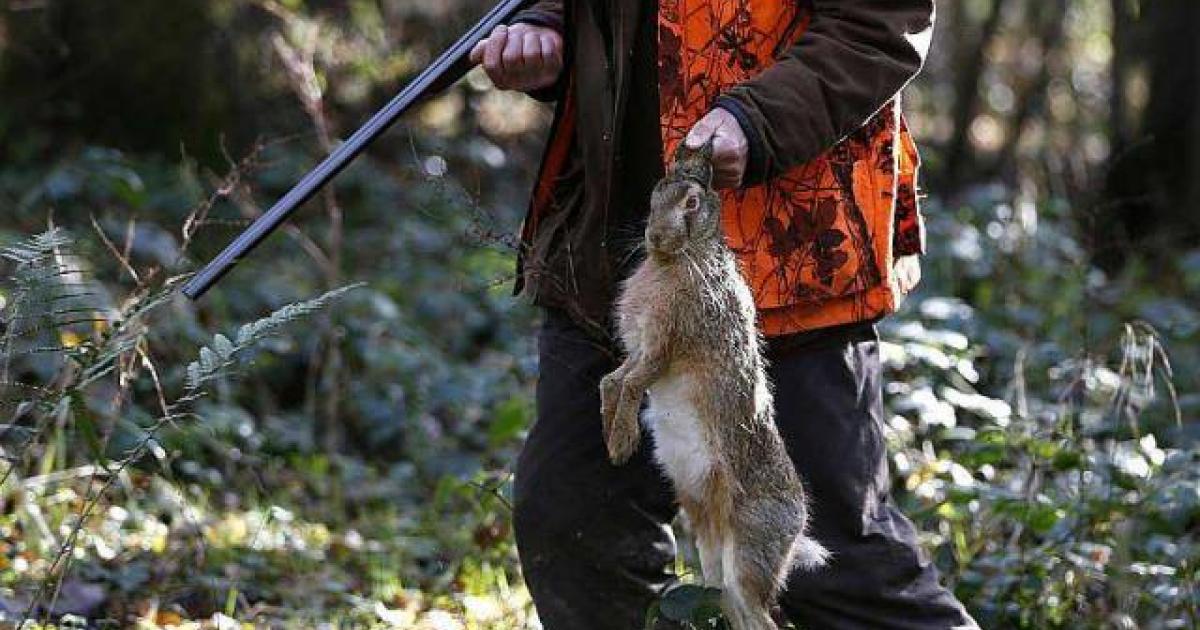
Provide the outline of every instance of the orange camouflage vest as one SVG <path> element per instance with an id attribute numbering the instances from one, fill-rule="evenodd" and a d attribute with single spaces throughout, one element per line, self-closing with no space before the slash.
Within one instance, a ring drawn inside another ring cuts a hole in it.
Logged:
<path id="1" fill-rule="evenodd" d="M 917 206 L 916 177 L 919 160 L 914 142 L 900 114 L 898 98 L 878 111 L 860 128 L 818 158 L 775 177 L 759 186 L 723 194 L 723 221 L 727 239 L 753 292 L 764 334 L 778 335 L 873 319 L 894 311 L 910 287 L 909 275 L 896 273 L 895 260 L 924 251 L 923 223 Z M 663 156 L 673 156 L 675 148 L 724 91 L 761 73 L 808 28 L 812 3 L 793 0 L 659 0 L 659 78 Z M 566 102 L 566 128 L 553 140 L 534 199 L 533 212 L 524 228 L 531 229 L 548 205 L 554 163 L 562 159 L 571 125 L 572 102 Z"/>

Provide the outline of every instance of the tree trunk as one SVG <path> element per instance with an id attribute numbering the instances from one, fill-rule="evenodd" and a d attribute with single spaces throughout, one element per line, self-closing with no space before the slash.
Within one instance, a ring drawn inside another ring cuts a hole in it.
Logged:
<path id="1" fill-rule="evenodd" d="M 989 171 L 994 175 L 1011 174 L 1017 167 L 1017 154 L 1027 123 L 1044 108 L 1047 96 L 1046 92 L 1052 77 L 1052 59 L 1060 54 L 1066 34 L 1066 16 L 1069 0 L 1053 0 L 1039 6 L 1038 16 L 1039 42 L 1045 58 L 1037 75 L 1021 92 L 1017 102 L 1017 108 L 1009 124 L 1009 132 L 1007 140 Z"/>
<path id="2" fill-rule="evenodd" d="M 970 149 L 970 130 L 978 110 L 980 84 L 986 65 L 987 49 L 999 28 L 1008 0 L 992 0 L 990 11 L 981 27 L 978 39 L 962 57 L 962 61 L 957 70 L 953 116 L 954 134 L 946 151 L 944 187 L 947 193 L 954 194 L 967 174 L 962 169 L 970 160 L 966 159 Z M 966 25 L 965 8 L 958 6 L 958 20 L 960 29 Z"/>
<path id="3" fill-rule="evenodd" d="M 1194 0 L 1156 0 L 1142 5 L 1141 23 L 1128 25 L 1143 31 L 1145 46 L 1139 46 L 1141 59 L 1130 57 L 1128 41 L 1123 41 L 1114 60 L 1116 77 L 1123 77 L 1129 65 L 1143 60 L 1150 74 L 1150 99 L 1123 144 L 1121 134 L 1124 124 L 1114 118 L 1114 163 L 1107 182 L 1106 206 L 1112 210 L 1097 218 L 1106 237 L 1096 254 L 1098 262 L 1113 270 L 1123 263 L 1128 250 L 1166 259 L 1181 249 L 1200 247 L 1200 183 L 1200 116 L 1200 38 L 1194 37 L 1200 26 L 1200 4 Z M 1128 97 L 1123 92 L 1116 95 L 1118 115 L 1128 109 Z M 1129 18 L 1124 14 L 1117 14 L 1116 19 Z"/>

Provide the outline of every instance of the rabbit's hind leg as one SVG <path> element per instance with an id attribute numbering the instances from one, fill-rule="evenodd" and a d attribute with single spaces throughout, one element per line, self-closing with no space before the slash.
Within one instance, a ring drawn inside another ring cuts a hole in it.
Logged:
<path id="1" fill-rule="evenodd" d="M 731 495 L 723 469 L 711 467 L 694 496 L 681 495 L 680 502 L 696 541 L 704 585 L 711 588 L 723 588 L 726 571 L 724 565 L 724 548 L 731 532 L 731 520 L 732 508 Z"/>
<path id="2" fill-rule="evenodd" d="M 779 630 L 769 613 L 776 591 L 770 571 L 763 571 L 763 567 L 754 565 L 754 561 L 745 557 L 735 544 L 725 544 L 723 551 L 724 582 L 722 596 L 723 609 L 734 630 Z"/>
<path id="3" fill-rule="evenodd" d="M 728 530 L 727 499 L 714 496 L 714 482 L 719 481 L 719 476 L 710 471 L 698 494 L 703 498 L 681 493 L 679 501 L 689 529 L 693 536 L 699 557 L 703 586 L 719 589 L 723 587 L 723 548 Z"/>
<path id="4" fill-rule="evenodd" d="M 725 599 L 730 619 L 736 630 L 776 630 L 770 611 L 787 578 L 796 554 L 796 542 L 802 533 L 802 518 L 797 518 L 795 506 L 760 500 L 734 513 L 723 556 Z"/>
<path id="5" fill-rule="evenodd" d="M 710 588 L 723 588 L 724 579 L 722 545 L 722 539 L 711 532 L 698 529 L 694 529 L 695 540 L 700 562 L 703 585 Z"/>

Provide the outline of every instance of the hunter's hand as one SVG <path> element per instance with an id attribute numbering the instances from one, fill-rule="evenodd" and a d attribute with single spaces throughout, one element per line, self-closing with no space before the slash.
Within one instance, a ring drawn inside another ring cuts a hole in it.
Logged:
<path id="1" fill-rule="evenodd" d="M 709 139 L 713 137 L 713 186 L 718 189 L 737 188 L 742 183 L 748 163 L 749 147 L 748 141 L 736 117 L 729 112 L 718 107 L 712 110 L 692 128 L 685 141 L 688 148 L 695 149 L 704 145 Z"/>
<path id="2" fill-rule="evenodd" d="M 500 89 L 530 91 L 552 86 L 557 80 L 563 68 L 563 38 L 554 29 L 521 23 L 510 26 L 500 25 L 473 49 L 470 56 L 472 63 L 481 63 L 494 84 Z"/>

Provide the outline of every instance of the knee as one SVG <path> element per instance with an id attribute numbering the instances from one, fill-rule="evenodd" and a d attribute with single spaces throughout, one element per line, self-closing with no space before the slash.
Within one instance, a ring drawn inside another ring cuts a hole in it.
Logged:
<path id="1" fill-rule="evenodd" d="M 646 511 L 638 508 L 628 501 L 610 501 L 578 488 L 560 492 L 541 487 L 535 489 L 518 485 L 514 497 L 514 528 L 521 560 L 527 571 L 547 568 L 552 563 L 562 568 L 573 567 L 577 571 L 619 575 L 630 573 L 649 575 L 664 573 L 674 558 L 674 542 L 667 525 L 649 517 Z"/>
<path id="2" fill-rule="evenodd" d="M 545 493 L 531 491 L 518 475 L 514 489 L 513 514 L 513 524 L 518 544 L 523 549 L 529 547 L 557 543 L 569 528 L 568 515 L 572 510 L 572 506 L 553 499 Z"/>
<path id="3" fill-rule="evenodd" d="M 573 491 L 552 479 L 523 477 L 519 472 L 514 485 L 513 518 L 514 531 L 522 562 L 525 566 L 543 564 L 555 560 L 568 561 L 574 558 L 588 558 L 593 541 L 601 535 L 593 519 L 591 500 L 581 488 Z"/>

